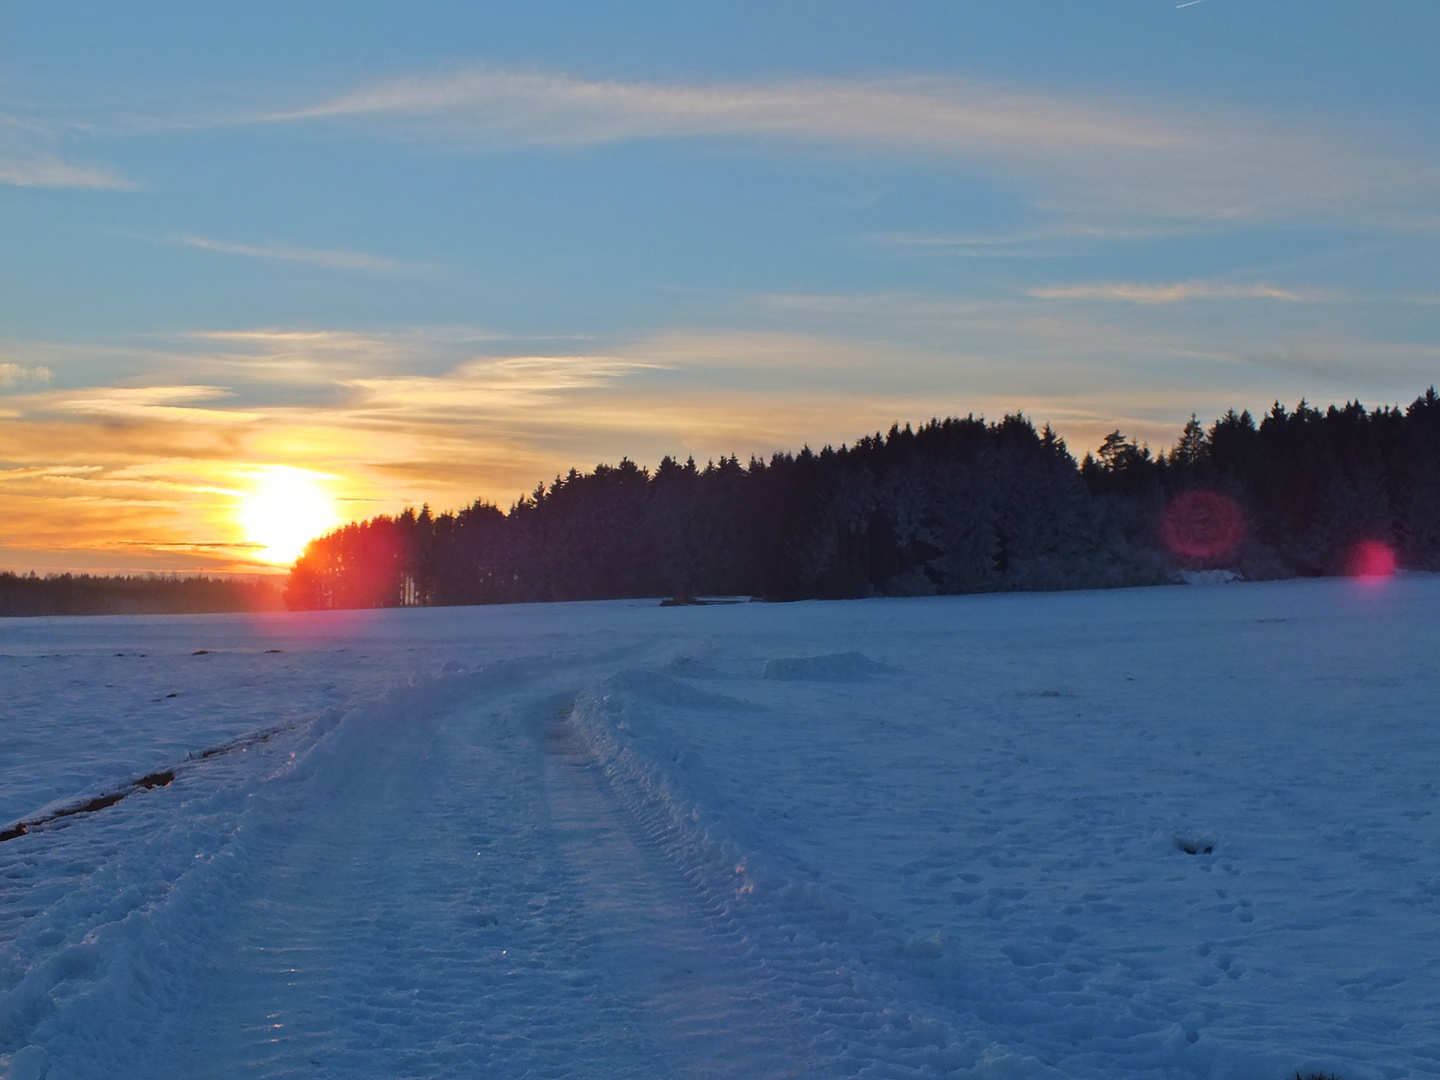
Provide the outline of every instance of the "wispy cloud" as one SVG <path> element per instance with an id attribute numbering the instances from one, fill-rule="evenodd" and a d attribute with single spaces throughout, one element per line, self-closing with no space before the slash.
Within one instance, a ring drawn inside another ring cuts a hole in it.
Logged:
<path id="1" fill-rule="evenodd" d="M 271 114 L 263 119 L 283 121 L 353 117 L 447 117 L 451 133 L 510 138 L 529 143 L 589 144 L 649 138 L 738 135 L 887 144 L 925 151 L 955 153 L 983 146 L 1007 146 L 1029 154 L 1040 147 L 1181 148 L 1195 141 L 1195 133 L 1166 128 L 1121 112 L 1099 110 L 1056 99 L 1004 91 L 974 83 L 913 79 L 882 83 L 811 80 L 764 84 L 677 85 L 578 80 L 569 76 L 477 69 L 448 75 L 411 77 L 381 84 L 308 107 Z"/>
<path id="2" fill-rule="evenodd" d="M 171 342 L 170 369 L 198 372 L 246 388 L 284 387 L 288 395 L 303 387 L 340 393 L 366 379 L 420 375 L 452 370 L 501 345 L 500 336 L 472 327 L 431 327 L 400 332 L 272 328 L 191 333 Z"/>
<path id="3" fill-rule="evenodd" d="M 1142 222 L 1063 217 L 1027 228 L 1001 233 L 966 233 L 919 231 L 893 231 L 867 234 L 861 240 L 883 247 L 904 251 L 987 258 L 1053 256 L 1074 252 L 1077 244 L 1095 242 L 1142 240 L 1197 234 L 1198 224 L 1170 221 L 1150 221 Z"/>
<path id="4" fill-rule="evenodd" d="M 134 184 L 107 166 L 75 163 L 58 152 L 66 143 L 67 128 L 42 118 L 12 111 L 0 111 L 0 184 L 22 187 L 65 189 L 118 190 L 133 188 Z"/>
<path id="5" fill-rule="evenodd" d="M 169 420 L 228 424 L 252 422 L 260 418 L 258 414 L 212 407 L 209 403 L 228 397 L 231 392 L 222 387 L 199 385 L 159 385 L 138 387 L 95 387 L 58 392 L 36 399 L 36 404 L 53 412 L 97 417 L 115 421 L 132 420 L 158 422 Z"/>
<path id="6" fill-rule="evenodd" d="M 867 235 L 861 239 L 865 242 L 898 251 L 926 255 L 941 255 L 980 259 L 1007 258 L 1042 258 L 1058 256 L 1064 252 L 1063 246 L 1038 242 L 1038 238 L 1029 236 L 993 237 L 978 235 L 891 232 Z"/>
<path id="7" fill-rule="evenodd" d="M 1030 288 L 1027 295 L 1044 299 L 1093 299 L 1148 304 L 1167 304 L 1199 299 L 1264 299 L 1297 302 L 1321 302 L 1327 295 L 1317 290 L 1295 290 L 1262 283 L 1234 284 L 1210 281 L 1188 281 L 1169 283 L 1094 283 Z"/>
<path id="8" fill-rule="evenodd" d="M 1405 392 L 1412 394 L 1435 380 L 1435 372 L 1440 369 L 1440 343 L 1377 341 L 1362 339 L 1351 333 L 1318 331 L 1294 336 L 1286 340 L 1246 348 L 1242 354 L 1243 361 L 1261 368 L 1295 372 L 1308 377 L 1320 376 L 1328 380 L 1353 382 L 1357 367 L 1364 366 L 1401 384 Z M 1373 404 L 1383 402 L 1388 398 L 1352 391 L 1346 396 L 1365 397 Z"/>
<path id="9" fill-rule="evenodd" d="M 0 183 L 23 187 L 92 189 L 97 190 L 119 190 L 135 186 L 113 171 L 105 168 L 73 164 L 50 155 L 17 156 L 0 157 Z"/>
<path id="10" fill-rule="evenodd" d="M 1318 292 L 1298 323 L 1290 301 L 1259 304 L 1244 296 L 1169 308 L 1164 302 L 1053 303 L 1023 294 L 984 299 L 957 299 L 938 294 L 889 292 L 779 295 L 762 298 L 789 325 L 840 339 L 884 362 L 878 371 L 894 383 L 943 391 L 958 385 L 995 397 L 1008 390 L 1025 396 L 1086 394 L 1122 405 L 1128 394 L 1141 393 L 1155 405 L 1170 400 L 1183 416 L 1223 389 L 1233 402 L 1288 400 L 1325 393 L 1392 401 L 1429 382 L 1440 361 L 1440 347 L 1399 327 L 1383 305 L 1367 318 L 1335 317 L 1335 294 Z M 1349 308 L 1366 307 L 1366 300 L 1342 295 Z"/>
<path id="11" fill-rule="evenodd" d="M 1342 208 L 1352 217 L 1417 211 L 1440 173 L 1434 160 L 1407 160 L 1311 124 L 1233 112 L 1131 107 L 1109 102 L 1035 93 L 974 81 L 922 78 L 881 81 L 799 80 L 766 83 L 676 84 L 585 80 L 566 75 L 479 68 L 390 80 L 310 105 L 263 114 L 259 122 L 342 122 L 380 125 L 398 135 L 442 140 L 484 150 L 523 145 L 579 146 L 652 139 L 739 138 L 876 155 L 923 157 L 1016 177 L 1029 184 L 1036 202 L 1060 214 L 1097 213 L 1135 217 L 1238 220 L 1258 216 L 1312 215 Z"/>
<path id="12" fill-rule="evenodd" d="M 406 262 L 363 252 L 341 249 L 311 248 L 276 242 L 257 244 L 230 242 L 194 235 L 184 235 L 176 238 L 175 243 L 204 250 L 256 258 L 312 265 L 347 272 L 384 275 L 396 275 L 422 273 L 433 268 L 427 264 Z"/>
<path id="13" fill-rule="evenodd" d="M 430 415 L 464 413 L 472 417 L 482 413 L 511 414 L 517 409 L 549 406 L 563 395 L 604 386 L 627 375 L 662 366 L 652 361 L 616 357 L 571 355 L 558 357 L 510 357 L 475 359 L 439 376 L 387 376 L 353 380 L 351 385 L 364 393 L 359 407 L 377 411 L 399 406 L 409 411 L 423 408 Z"/>

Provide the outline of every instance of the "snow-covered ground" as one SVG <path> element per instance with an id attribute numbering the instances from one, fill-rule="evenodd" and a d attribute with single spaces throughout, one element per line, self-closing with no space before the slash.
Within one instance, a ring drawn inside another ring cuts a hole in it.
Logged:
<path id="1" fill-rule="evenodd" d="M 28 832 L 0 843 L 0 1074 L 14 1078 L 247 1077 L 1225 1077 L 1288 1080 L 1297 1069 L 1370 1080 L 1440 1075 L 1440 577 L 1409 575 L 1370 588 L 1333 580 L 1060 594 L 675 608 L 635 602 L 275 616 L 0 620 L 0 830 L 30 821 Z M 102 795 L 125 797 L 92 812 L 53 816 Z M 136 778 L 172 773 L 172 783 L 130 788 Z"/>

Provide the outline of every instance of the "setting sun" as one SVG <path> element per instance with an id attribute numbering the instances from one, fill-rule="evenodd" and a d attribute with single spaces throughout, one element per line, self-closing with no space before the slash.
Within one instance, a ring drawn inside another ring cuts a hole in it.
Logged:
<path id="1" fill-rule="evenodd" d="M 280 565 L 292 563 L 302 552 L 307 542 L 340 524 L 333 497 L 327 491 L 319 474 L 284 466 L 272 466 L 257 474 L 254 489 L 243 498 L 238 511 L 238 520 L 248 542 L 259 546 L 257 554 L 262 561 Z"/>

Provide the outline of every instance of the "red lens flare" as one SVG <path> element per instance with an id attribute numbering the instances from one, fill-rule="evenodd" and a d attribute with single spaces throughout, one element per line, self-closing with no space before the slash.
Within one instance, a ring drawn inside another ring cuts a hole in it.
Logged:
<path id="1" fill-rule="evenodd" d="M 1244 513 L 1233 499 L 1216 491 L 1196 490 L 1182 493 L 1170 501 L 1163 514 L 1160 531 L 1162 541 L 1173 554 L 1197 560 L 1216 560 L 1228 556 L 1238 547 L 1245 534 Z"/>
<path id="2" fill-rule="evenodd" d="M 1381 581 L 1393 575 L 1397 568 L 1396 556 L 1392 548 L 1386 543 L 1376 540 L 1365 540 L 1357 544 L 1351 552 L 1347 568 L 1348 575 L 1354 578 L 1370 581 Z"/>

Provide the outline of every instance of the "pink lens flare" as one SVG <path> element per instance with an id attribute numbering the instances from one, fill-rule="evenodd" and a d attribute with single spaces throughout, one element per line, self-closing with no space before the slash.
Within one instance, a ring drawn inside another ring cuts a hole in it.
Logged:
<path id="1" fill-rule="evenodd" d="M 1393 575 L 1397 568 L 1397 560 L 1394 550 L 1386 543 L 1376 540 L 1365 540 L 1357 544 L 1352 551 L 1347 566 L 1347 573 L 1350 577 L 1369 582 L 1383 581 Z"/>
<path id="2" fill-rule="evenodd" d="M 1214 560 L 1228 556 L 1238 547 L 1245 535 L 1245 518 L 1242 510 L 1232 498 L 1219 492 L 1195 489 L 1178 495 L 1167 505 L 1162 518 L 1160 532 L 1163 543 L 1174 554 L 1193 559 Z"/>

